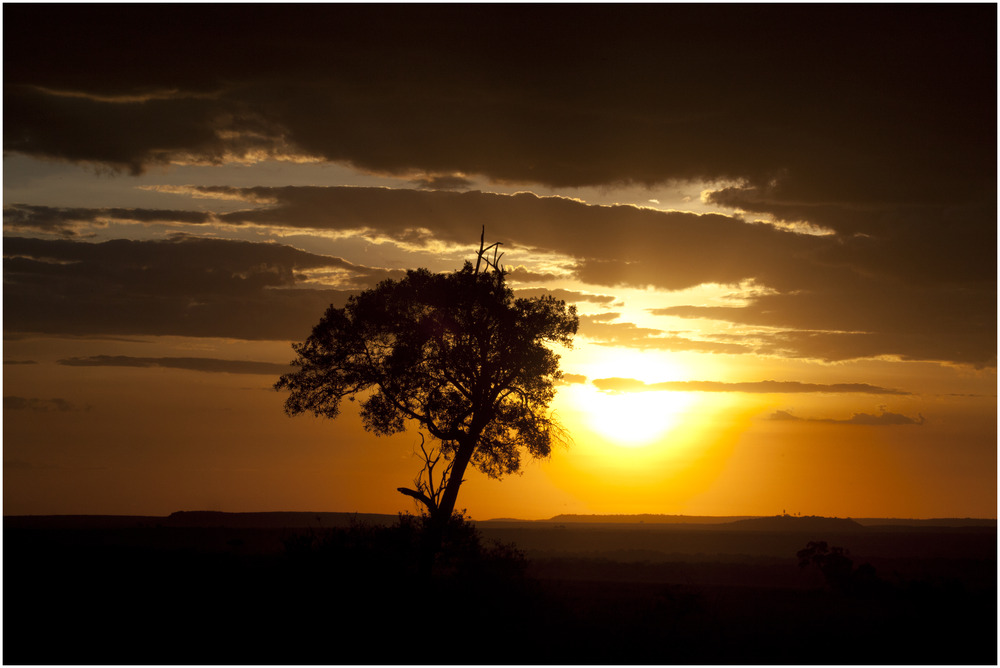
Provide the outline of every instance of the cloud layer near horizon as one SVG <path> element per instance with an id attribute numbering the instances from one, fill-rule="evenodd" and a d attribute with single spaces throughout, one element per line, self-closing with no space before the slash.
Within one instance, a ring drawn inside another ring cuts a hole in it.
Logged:
<path id="1" fill-rule="evenodd" d="M 650 383 L 630 378 L 601 378 L 592 381 L 593 385 L 602 391 L 618 393 L 623 392 L 670 391 L 689 392 L 731 392 L 754 393 L 851 393 L 907 395 L 905 391 L 875 386 L 863 383 L 844 383 L 828 384 L 806 383 L 795 381 L 778 381 L 770 380 L 750 382 L 684 381 L 670 381 Z"/>
<path id="2" fill-rule="evenodd" d="M 769 419 L 777 421 L 801 422 L 860 426 L 887 426 L 910 425 L 923 425 L 926 419 L 921 415 L 915 418 L 896 413 L 888 412 L 883 408 L 878 415 L 866 413 L 854 413 L 851 418 L 845 419 L 821 418 L 801 418 L 793 415 L 789 412 L 780 410 L 772 414 Z"/>
<path id="3" fill-rule="evenodd" d="M 139 357 L 120 355 L 95 355 L 97 356 L 67 358 L 58 360 L 58 364 L 66 366 L 102 366 L 147 368 L 154 367 L 214 373 L 246 374 L 274 376 L 289 372 L 291 367 L 285 364 L 257 361 L 224 359 L 201 357 Z"/>
<path id="4" fill-rule="evenodd" d="M 335 289 L 297 288 L 297 272 L 307 268 L 326 267 L 346 272 L 347 276 L 367 275 L 366 283 L 374 279 L 368 269 L 354 266 L 339 258 L 317 256 L 285 246 L 198 238 L 181 238 L 170 241 L 113 240 L 99 244 L 10 237 L 4 238 L 4 330 L 64 334 L 119 334 L 174 335 L 286 340 L 303 339 L 330 303 L 343 305 L 349 292 Z"/>
<path id="5" fill-rule="evenodd" d="M 562 275 L 607 290 L 619 285 L 677 290 L 704 284 L 753 284 L 762 288 L 739 306 L 682 305 L 652 310 L 653 314 L 729 322 L 757 328 L 753 337 L 742 334 L 730 340 L 697 340 L 623 323 L 608 322 L 609 315 L 584 320 L 583 333 L 616 345 L 729 353 L 752 352 L 833 360 L 896 355 L 906 359 L 939 360 L 986 366 L 995 364 L 996 313 L 995 284 L 987 263 L 970 262 L 965 272 L 942 272 L 938 280 L 892 260 L 896 251 L 891 243 L 875 254 L 871 240 L 855 253 L 850 250 L 853 241 L 837 235 L 802 234 L 732 216 L 658 211 L 628 206 L 592 206 L 564 198 L 470 192 L 462 193 L 339 187 L 195 188 L 195 192 L 245 200 L 248 208 L 230 213 L 160 210 L 64 209 L 12 204 L 4 214 L 13 229 L 59 232 L 64 237 L 76 226 L 102 221 L 168 222 L 182 227 L 218 224 L 229 226 L 351 232 L 419 249 L 433 242 L 455 247 L 468 242 L 468 220 L 480 221 L 514 252 L 548 253 L 564 267 Z M 224 271 L 239 273 L 246 294 L 251 262 L 263 288 L 290 287 L 296 283 L 291 268 L 339 270 L 352 276 L 353 288 L 370 287 L 389 272 L 356 266 L 341 259 L 316 256 L 272 245 L 204 240 L 213 247 L 211 258 L 225 263 L 231 253 L 243 257 L 241 268 L 206 267 L 216 281 Z M 127 258 L 140 243 L 100 244 L 100 252 L 83 243 L 14 240 L 5 251 L 11 273 L 56 272 L 56 267 L 40 264 L 29 270 L 25 258 L 93 256 L 110 269 Z M 190 245 L 173 244 L 177 262 L 203 263 L 192 239 Z M 196 293 L 202 289 L 189 274 L 187 284 Z M 17 295 L 12 293 L 14 322 L 18 322 Z M 83 268 L 60 266 L 57 272 L 72 273 Z M 967 239 L 968 247 L 983 248 L 975 239 Z"/>

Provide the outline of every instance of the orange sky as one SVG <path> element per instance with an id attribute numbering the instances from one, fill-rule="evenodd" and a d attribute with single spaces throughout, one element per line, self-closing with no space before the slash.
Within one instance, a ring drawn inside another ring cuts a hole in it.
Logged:
<path id="1" fill-rule="evenodd" d="M 566 379 L 553 405 L 574 442 L 500 483 L 470 472 L 457 503 L 473 517 L 545 518 L 561 513 L 776 514 L 781 512 L 858 517 L 996 517 L 996 295 L 995 6 L 639 6 L 263 7 L 172 7 L 170 23 L 146 6 L 63 8 L 56 14 L 30 5 L 5 5 L 3 504 L 4 514 L 167 514 L 177 510 L 414 512 L 414 503 L 395 492 L 419 471 L 416 431 L 376 440 L 347 409 L 337 421 L 286 417 L 273 384 L 326 306 L 409 268 L 456 269 L 474 254 L 481 228 L 503 247 L 511 285 L 521 295 L 552 294 L 577 305 L 582 319 L 575 348 L 561 353 Z"/>

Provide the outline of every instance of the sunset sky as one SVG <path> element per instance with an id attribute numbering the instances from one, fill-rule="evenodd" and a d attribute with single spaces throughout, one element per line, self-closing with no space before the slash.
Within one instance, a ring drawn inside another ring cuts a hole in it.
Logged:
<path id="1" fill-rule="evenodd" d="M 416 512 L 415 503 L 394 490 L 411 484 L 420 467 L 416 429 L 386 439 L 368 435 L 349 407 L 338 420 L 285 416 L 274 383 L 328 305 L 417 266 L 447 272 L 474 257 L 483 225 L 488 243 L 500 242 L 517 295 L 552 295 L 577 305 L 581 325 L 574 349 L 561 351 L 565 380 L 552 406 L 574 441 L 501 482 L 470 471 L 457 503 L 474 518 L 547 518 L 564 512 L 871 517 L 997 517 L 996 5 L 240 5 L 4 5 L 3 510 L 5 514 L 167 514 L 179 510 Z"/>

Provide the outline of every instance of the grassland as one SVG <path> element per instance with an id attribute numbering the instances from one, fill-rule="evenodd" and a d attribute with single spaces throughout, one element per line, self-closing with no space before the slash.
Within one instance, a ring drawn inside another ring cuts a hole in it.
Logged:
<path id="1" fill-rule="evenodd" d="M 543 664 L 547 663 L 680 664 L 995 664 L 997 660 L 996 522 L 952 520 L 916 522 L 814 518 L 728 518 L 724 521 L 658 521 L 652 518 L 558 518 L 543 522 L 504 520 L 477 522 L 477 550 L 423 579 L 407 566 L 409 545 L 383 527 L 397 518 L 338 514 L 242 514 L 180 513 L 167 517 L 4 517 L 4 664 L 126 663 L 131 664 L 341 664 Z M 850 568 L 837 579 L 814 563 L 801 567 L 797 555 L 810 541 L 845 549 Z"/>

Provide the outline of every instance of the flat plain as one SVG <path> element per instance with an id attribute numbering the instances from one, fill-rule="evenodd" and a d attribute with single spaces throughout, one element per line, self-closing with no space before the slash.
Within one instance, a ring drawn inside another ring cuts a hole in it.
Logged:
<path id="1" fill-rule="evenodd" d="M 154 663 L 348 664 L 721 664 L 995 664 L 997 660 L 997 522 L 955 519 L 930 521 L 780 517 L 769 518 L 561 517 L 546 521 L 491 520 L 475 523 L 483 546 L 514 546 L 514 556 L 499 559 L 504 568 L 442 569 L 426 580 L 401 567 L 390 543 L 360 552 L 334 547 L 328 537 L 376 531 L 398 520 L 394 516 L 332 513 L 176 513 L 168 517 L 4 517 L 4 664 Z M 798 554 L 811 543 L 825 545 L 819 559 L 801 566 Z M 835 551 L 847 560 L 828 559 Z"/>

